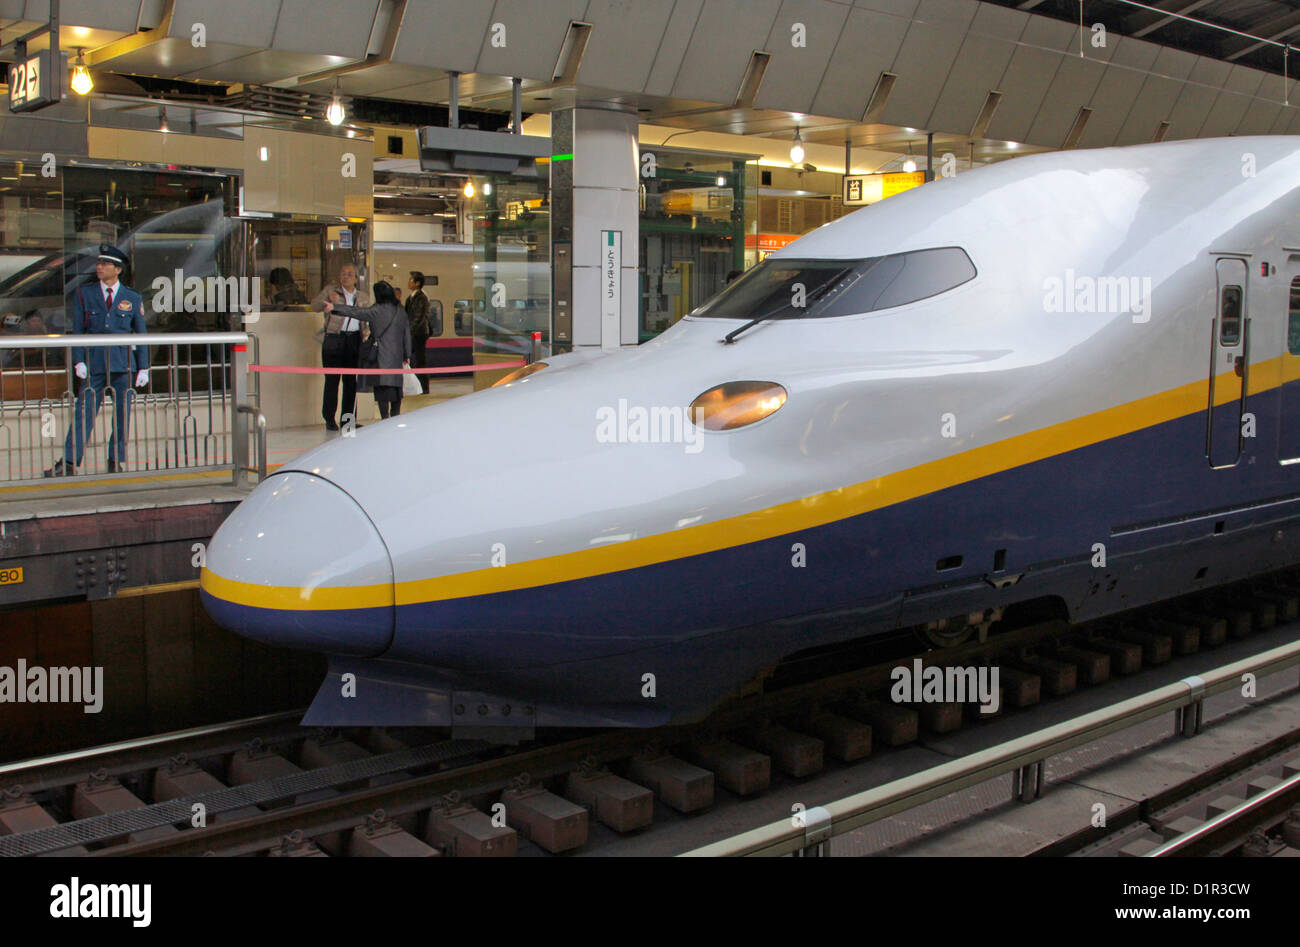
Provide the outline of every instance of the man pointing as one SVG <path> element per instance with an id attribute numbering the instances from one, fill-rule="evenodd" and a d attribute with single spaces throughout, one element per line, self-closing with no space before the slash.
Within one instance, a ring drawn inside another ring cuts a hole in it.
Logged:
<path id="1" fill-rule="evenodd" d="M 149 353 L 147 345 L 130 347 L 73 347 L 74 374 L 84 381 L 76 401 L 73 424 L 66 437 L 64 457 L 43 473 L 47 477 L 73 475 L 82 459 L 86 441 L 93 427 L 105 389 L 111 385 L 114 395 L 114 428 L 108 451 L 108 472 L 116 472 L 125 466 L 132 377 L 136 387 L 145 387 L 149 381 Z M 143 302 L 139 293 L 121 283 L 119 278 L 129 261 L 123 250 L 108 244 L 100 244 L 96 267 L 97 280 L 80 285 L 73 294 L 68 331 L 73 334 L 129 334 L 146 332 Z"/>

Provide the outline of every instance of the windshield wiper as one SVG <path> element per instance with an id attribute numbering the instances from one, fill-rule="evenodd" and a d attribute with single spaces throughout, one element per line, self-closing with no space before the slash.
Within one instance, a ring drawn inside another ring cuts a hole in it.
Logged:
<path id="1" fill-rule="evenodd" d="M 777 307 L 753 319 L 729 333 L 720 341 L 724 344 L 730 344 L 734 342 L 735 338 L 755 325 L 768 319 L 772 318 L 785 309 L 790 308 L 790 304 L 783 303 Z M 831 282 L 825 282 L 808 295 L 806 302 L 810 303 L 830 287 Z"/>

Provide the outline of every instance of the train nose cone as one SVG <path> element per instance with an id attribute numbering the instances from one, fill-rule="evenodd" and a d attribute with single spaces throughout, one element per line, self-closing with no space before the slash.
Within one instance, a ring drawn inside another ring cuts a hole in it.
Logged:
<path id="1" fill-rule="evenodd" d="M 393 570 L 388 551 L 372 522 L 349 494 L 326 480 L 300 471 L 274 475 L 257 488 L 227 519 L 210 542 L 200 580 L 203 601 L 212 618 L 230 631 L 268 644 L 352 656 L 376 656 L 389 647 L 395 626 Z"/>

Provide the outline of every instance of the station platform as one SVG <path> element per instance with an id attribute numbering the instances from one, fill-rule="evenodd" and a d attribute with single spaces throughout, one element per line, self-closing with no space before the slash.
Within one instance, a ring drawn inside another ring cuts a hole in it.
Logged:
<path id="1" fill-rule="evenodd" d="M 234 485 L 229 471 L 187 471 L 181 470 L 29 481 L 0 488 L 0 567 L 7 581 L 0 583 L 0 608 L 80 599 L 94 601 L 122 594 L 196 587 L 200 561 L 198 546 L 207 542 L 224 519 L 252 489 Z M 327 431 L 323 424 L 267 432 L 267 467 L 268 473 L 341 434 Z M 471 392 L 472 379 L 436 379 L 429 394 L 404 399 L 404 414 Z"/>

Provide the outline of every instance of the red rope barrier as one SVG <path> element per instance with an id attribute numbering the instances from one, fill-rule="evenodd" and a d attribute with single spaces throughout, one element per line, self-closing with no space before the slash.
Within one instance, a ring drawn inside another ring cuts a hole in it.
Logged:
<path id="1" fill-rule="evenodd" d="M 393 369 L 379 368 L 370 369 L 339 367 L 312 367 L 273 365 L 252 365 L 247 369 L 252 372 L 302 374 L 371 375 L 400 374 L 446 374 L 493 370 L 522 367 L 529 363 L 521 361 L 492 364 L 422 368 L 397 368 Z"/>

